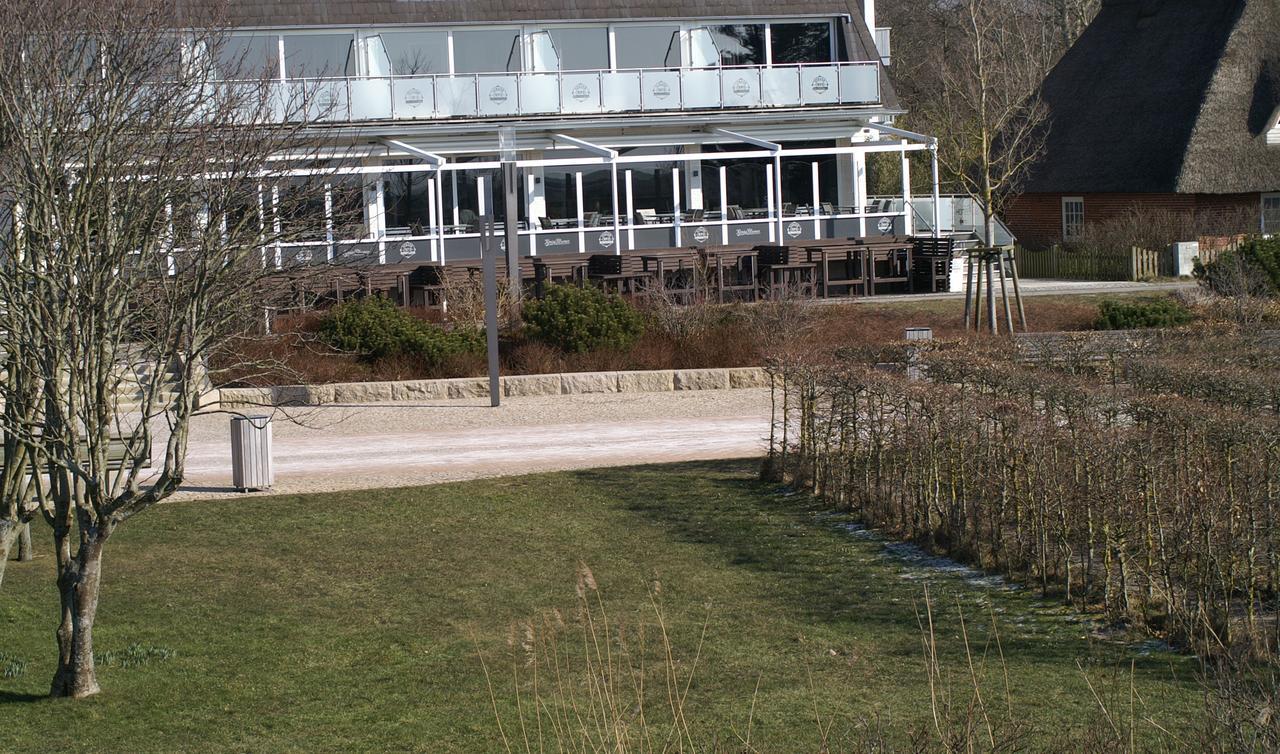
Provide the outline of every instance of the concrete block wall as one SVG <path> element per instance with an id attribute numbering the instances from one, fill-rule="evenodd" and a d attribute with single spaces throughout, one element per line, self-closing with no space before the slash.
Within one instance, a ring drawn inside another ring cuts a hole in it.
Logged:
<path id="1" fill-rule="evenodd" d="M 500 379 L 503 396 L 508 398 L 609 393 L 639 393 L 764 388 L 770 385 L 770 377 L 762 367 L 738 368 L 580 373 L 505 376 Z M 281 386 L 262 388 L 227 388 L 219 391 L 220 408 L 232 410 L 259 407 L 286 406 L 360 405 L 382 403 L 482 399 L 488 397 L 488 378 L 479 378 Z"/>

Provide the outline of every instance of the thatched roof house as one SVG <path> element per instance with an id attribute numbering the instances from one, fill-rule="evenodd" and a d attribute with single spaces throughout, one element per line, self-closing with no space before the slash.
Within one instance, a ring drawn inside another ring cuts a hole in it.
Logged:
<path id="1" fill-rule="evenodd" d="M 1008 223 L 1023 242 L 1039 246 L 1071 236 L 1086 223 L 1101 222 L 1135 205 L 1209 214 L 1261 213 L 1280 232 L 1280 54 L 1280 0 L 1105 0 L 1098 17 L 1044 81 L 1040 94 L 1050 116 L 1046 155 L 1034 168 L 1022 196 L 1009 211 Z"/>

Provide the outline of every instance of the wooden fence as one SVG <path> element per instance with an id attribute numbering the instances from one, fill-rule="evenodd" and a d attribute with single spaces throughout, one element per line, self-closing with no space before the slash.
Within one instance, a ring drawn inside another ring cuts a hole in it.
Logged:
<path id="1" fill-rule="evenodd" d="M 1175 276 L 1175 261 L 1171 253 L 1154 251 L 1133 246 L 1128 253 L 1090 250 L 1068 250 L 1055 246 L 1044 250 L 1030 250 L 1019 247 L 1014 249 L 1020 277 L 1071 280 L 1136 281 Z M 1202 244 L 1198 253 L 1199 260 L 1204 264 L 1214 263 L 1222 253 L 1238 249 L 1242 243 L 1237 239 L 1219 246 Z"/>
<path id="2" fill-rule="evenodd" d="M 1056 246 L 1043 250 L 1030 250 L 1019 247 L 1014 251 L 1020 277 L 1072 280 L 1121 281 L 1135 281 L 1174 276 L 1173 258 L 1171 254 L 1133 247 L 1128 253 L 1087 250 L 1066 250 Z"/>

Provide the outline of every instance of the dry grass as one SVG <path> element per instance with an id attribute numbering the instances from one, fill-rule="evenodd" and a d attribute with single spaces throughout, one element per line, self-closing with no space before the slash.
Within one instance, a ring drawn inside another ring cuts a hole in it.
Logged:
<path id="1" fill-rule="evenodd" d="M 680 307 L 649 297 L 636 303 L 646 312 L 649 324 L 644 335 L 628 351 L 599 351 L 583 354 L 567 354 L 508 330 L 502 341 L 502 369 L 505 374 L 539 374 L 594 371 L 675 369 L 758 366 L 780 348 L 804 351 L 811 358 L 830 358 L 840 348 L 887 345 L 900 339 L 906 327 L 932 327 L 939 337 L 962 336 L 962 302 L 954 299 L 803 306 L 790 301 L 749 304 L 715 305 L 704 301 Z M 478 376 L 486 372 L 484 355 L 459 355 L 434 366 L 406 357 L 369 362 L 324 346 L 315 335 L 323 314 L 316 312 L 279 318 L 275 335 L 239 344 L 237 352 L 215 362 L 215 367 L 231 364 L 274 364 L 277 368 L 250 372 L 228 368 L 220 377 L 223 384 L 282 384 L 301 382 L 312 384 Z M 1063 296 L 1029 298 L 1027 306 L 1032 331 L 1074 331 L 1091 329 L 1098 315 L 1098 296 Z M 457 307 L 453 315 L 468 321 L 476 316 L 474 305 Z M 437 312 L 414 308 L 414 315 L 433 322 L 440 318 Z"/>

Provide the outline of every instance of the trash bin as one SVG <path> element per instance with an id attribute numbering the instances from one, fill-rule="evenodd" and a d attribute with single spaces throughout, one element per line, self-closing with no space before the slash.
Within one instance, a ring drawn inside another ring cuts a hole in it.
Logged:
<path id="1" fill-rule="evenodd" d="M 270 489 L 273 485 L 272 462 L 272 429 L 270 416 L 257 415 L 231 418 L 231 446 L 233 485 L 236 490 L 243 492 Z"/>

